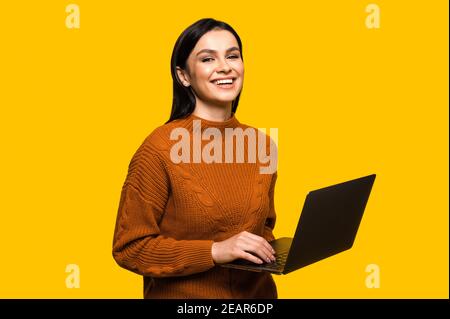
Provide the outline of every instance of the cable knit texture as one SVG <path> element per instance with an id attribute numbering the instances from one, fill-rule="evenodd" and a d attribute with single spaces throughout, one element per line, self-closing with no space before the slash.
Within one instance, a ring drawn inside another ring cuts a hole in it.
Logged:
<path id="1" fill-rule="evenodd" d="M 276 217 L 274 205 L 274 191 L 277 173 L 261 174 L 259 169 L 269 164 L 259 161 L 258 154 L 262 149 L 245 138 L 243 151 L 247 154 L 253 150 L 256 155 L 256 162 L 251 162 L 246 154 L 244 163 L 237 162 L 236 155 L 241 149 L 237 143 L 233 143 L 234 161 L 230 163 L 225 161 L 225 128 L 253 129 L 257 133 L 261 131 L 240 123 L 234 115 L 224 122 L 207 121 L 192 114 L 185 118 L 172 121 L 157 128 L 144 140 L 131 159 L 121 193 L 113 241 L 113 257 L 121 267 L 143 276 L 145 298 L 277 298 L 277 290 L 271 274 L 263 272 L 255 272 L 224 268 L 214 263 L 211 251 L 213 242 L 225 240 L 244 230 L 272 240 Z M 203 160 L 195 162 L 194 149 L 205 151 L 210 140 L 202 140 L 196 145 L 195 136 L 200 136 L 208 128 L 222 132 L 222 161 L 208 163 Z M 171 159 L 171 148 L 180 141 L 180 136 L 171 141 L 171 132 L 178 128 L 185 128 L 189 134 L 191 149 L 189 162 L 175 164 Z M 266 139 L 264 152 L 269 155 L 271 138 L 260 132 L 257 137 Z M 201 124 L 200 131 L 195 131 L 194 119 Z"/>

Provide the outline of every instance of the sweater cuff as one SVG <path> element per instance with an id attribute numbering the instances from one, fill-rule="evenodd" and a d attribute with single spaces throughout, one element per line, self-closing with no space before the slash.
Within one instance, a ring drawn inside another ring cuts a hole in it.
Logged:
<path id="1" fill-rule="evenodd" d="M 214 261 L 212 257 L 212 246 L 214 242 L 213 240 L 195 240 L 191 241 L 186 241 L 186 245 L 188 246 L 192 245 L 192 247 L 186 247 L 186 254 L 190 254 L 192 256 L 187 256 L 189 261 L 189 266 L 197 270 L 198 272 L 205 271 L 215 266 Z"/>

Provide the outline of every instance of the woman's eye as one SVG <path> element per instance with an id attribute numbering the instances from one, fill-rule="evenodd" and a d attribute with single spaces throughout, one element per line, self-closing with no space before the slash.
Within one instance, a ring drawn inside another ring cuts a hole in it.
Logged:
<path id="1" fill-rule="evenodd" d="M 207 62 L 211 60 L 213 60 L 213 58 L 209 57 L 210 58 L 206 58 L 202 59 L 202 62 Z M 239 58 L 239 56 L 237 55 L 231 55 L 229 56 L 228 57 L 228 58 L 235 59 Z"/>

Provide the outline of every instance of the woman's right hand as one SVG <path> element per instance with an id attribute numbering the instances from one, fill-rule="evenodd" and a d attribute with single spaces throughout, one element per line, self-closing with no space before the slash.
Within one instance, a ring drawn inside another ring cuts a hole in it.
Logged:
<path id="1" fill-rule="evenodd" d="M 259 264 L 265 262 L 269 263 L 275 261 L 274 253 L 275 252 L 269 243 L 264 238 L 246 231 L 240 233 L 221 242 L 214 242 L 212 246 L 212 257 L 215 263 L 219 264 L 233 261 L 237 259 L 244 259 Z"/>

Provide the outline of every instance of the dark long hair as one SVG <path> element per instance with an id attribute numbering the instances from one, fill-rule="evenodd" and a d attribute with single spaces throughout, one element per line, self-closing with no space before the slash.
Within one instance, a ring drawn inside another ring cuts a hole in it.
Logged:
<path id="1" fill-rule="evenodd" d="M 171 60 L 171 73 L 173 81 L 173 98 L 171 114 L 169 120 L 165 123 L 168 123 L 176 119 L 182 118 L 189 115 L 194 111 L 196 100 L 191 86 L 187 87 L 183 85 L 178 77 L 176 69 L 177 66 L 181 67 L 184 71 L 186 68 L 186 62 L 191 52 L 201 37 L 206 33 L 214 29 L 222 30 L 226 30 L 232 33 L 235 37 L 238 43 L 242 59 L 243 61 L 242 48 L 242 44 L 239 36 L 233 28 L 227 23 L 210 18 L 206 18 L 197 21 L 186 29 L 182 33 L 178 38 L 173 49 Z M 232 112 L 235 113 L 237 108 L 240 96 L 240 92 L 234 101 L 232 103 Z"/>

